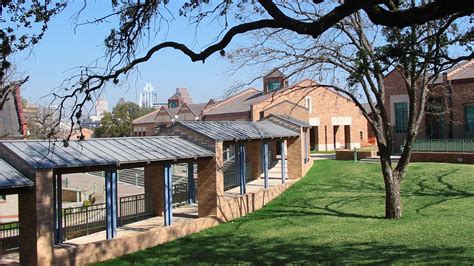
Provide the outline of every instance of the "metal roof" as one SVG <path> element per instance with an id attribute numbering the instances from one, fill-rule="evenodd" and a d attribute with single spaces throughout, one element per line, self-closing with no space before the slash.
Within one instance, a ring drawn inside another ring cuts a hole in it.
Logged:
<path id="1" fill-rule="evenodd" d="M 292 124 L 297 125 L 295 126 L 310 128 L 311 126 L 310 124 L 304 121 L 288 116 L 279 115 L 275 114 L 271 114 L 270 116 L 273 116 L 277 118 L 285 121 Z"/>
<path id="2" fill-rule="evenodd" d="M 11 189 L 17 188 L 32 187 L 34 186 L 34 182 L 27 178 L 6 162 L 4 160 L 0 159 L 0 190 Z"/>
<path id="3" fill-rule="evenodd" d="M 261 139 L 291 137 L 299 136 L 299 133 L 268 121 L 255 122 L 245 121 L 193 121 L 195 122 L 181 121 L 177 123 L 186 127 L 196 132 L 215 140 L 224 141 L 242 140 Z"/>
<path id="4" fill-rule="evenodd" d="M 186 140 L 178 137 L 162 136 L 155 136 L 153 137 L 104 138 L 100 139 L 92 139 L 80 141 L 70 141 L 68 147 L 64 147 L 61 142 L 45 141 L 1 141 L 0 145 L 14 153 L 27 163 L 34 169 L 45 168 L 59 168 L 100 166 L 111 165 L 121 165 L 135 163 L 184 159 L 214 156 L 213 152 Z"/>

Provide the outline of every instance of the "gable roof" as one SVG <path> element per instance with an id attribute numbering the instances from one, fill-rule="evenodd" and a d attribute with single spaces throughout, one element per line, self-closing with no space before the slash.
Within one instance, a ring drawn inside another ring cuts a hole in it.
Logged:
<path id="1" fill-rule="evenodd" d="M 214 106 L 204 111 L 204 115 L 224 114 L 229 113 L 250 112 L 252 105 L 257 104 L 264 101 L 269 99 L 278 97 L 283 94 L 289 90 L 298 89 L 300 88 L 305 89 L 309 87 L 320 88 L 320 86 L 315 82 L 309 79 L 306 79 L 286 88 L 275 91 L 271 93 L 265 94 L 252 88 L 250 89 L 251 91 L 246 90 L 241 93 L 222 101 L 221 103 Z"/>
<path id="2" fill-rule="evenodd" d="M 276 124 L 269 121 L 254 122 L 248 121 L 193 121 L 195 122 L 187 121 L 181 121 L 171 127 L 181 125 L 195 132 L 214 140 L 223 141 L 229 141 L 244 140 L 278 138 L 299 136 L 299 133 Z"/>
<path id="3" fill-rule="evenodd" d="M 133 124 L 146 123 L 152 123 L 154 122 L 157 115 L 160 110 L 160 108 L 149 113 L 137 118 L 133 120 Z"/>
<path id="4" fill-rule="evenodd" d="M 105 166 L 119 165 L 183 159 L 214 156 L 212 152 L 187 140 L 177 137 L 156 136 L 152 137 L 133 137 L 111 138 L 102 138 L 79 141 L 70 141 L 68 147 L 64 147 L 61 142 L 45 141 L 0 141 L 0 152 L 12 153 L 29 165 L 30 168 L 35 169 L 65 168 L 80 167 Z"/>
<path id="5" fill-rule="evenodd" d="M 247 112 L 250 110 L 250 106 L 253 99 L 261 95 L 263 93 L 253 88 L 249 88 L 223 100 L 220 102 L 204 110 L 204 115 L 212 115 L 217 114 L 232 113 Z"/>
<path id="6" fill-rule="evenodd" d="M 201 111 L 206 107 L 207 103 L 194 104 L 190 104 L 184 103 L 179 109 L 177 113 L 178 114 L 181 112 L 182 108 L 186 106 L 193 114 L 194 116 L 198 117 L 201 115 Z"/>
<path id="7" fill-rule="evenodd" d="M 2 159 L 0 159 L 0 191 L 2 192 L 6 190 L 9 190 L 21 188 L 30 188 L 34 186 L 34 182 L 27 178 L 19 172 L 12 166 Z"/>
<path id="8" fill-rule="evenodd" d="M 273 117 L 277 119 L 281 120 L 299 127 L 310 128 L 311 126 L 310 124 L 301 120 L 294 118 L 290 116 L 286 116 L 274 114 L 270 114 L 268 117 L 270 118 Z"/>
<path id="9" fill-rule="evenodd" d="M 447 76 L 448 80 L 453 80 L 470 79 L 474 78 L 474 59 L 471 59 L 473 60 L 463 62 L 463 63 L 458 65 L 447 72 Z"/>
<path id="10" fill-rule="evenodd" d="M 275 68 L 266 75 L 263 77 L 267 78 L 282 77 L 286 77 L 285 74 L 282 73 L 279 69 Z"/>

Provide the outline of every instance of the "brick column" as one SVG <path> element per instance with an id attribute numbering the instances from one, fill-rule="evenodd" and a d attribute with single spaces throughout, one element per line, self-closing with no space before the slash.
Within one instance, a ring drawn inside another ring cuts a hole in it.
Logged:
<path id="1" fill-rule="evenodd" d="M 20 256 L 20 261 L 21 265 L 54 265 L 54 250 L 53 246 L 54 238 L 54 215 L 53 211 L 54 207 L 53 198 L 53 170 L 37 170 L 35 177 L 35 188 L 28 192 L 19 194 L 19 218 L 20 228 L 19 232 Z"/>
<path id="2" fill-rule="evenodd" d="M 148 165 L 144 167 L 144 174 L 145 194 L 149 197 L 147 203 L 151 205 L 152 210 L 152 214 L 156 216 L 163 216 L 164 206 L 164 163 L 158 163 L 154 164 Z"/>
<path id="3" fill-rule="evenodd" d="M 254 141 L 247 142 L 246 145 L 246 152 L 247 150 L 246 157 L 247 163 L 249 163 L 251 169 L 251 173 L 247 173 L 248 176 L 249 174 L 252 180 L 260 179 L 263 172 L 262 167 L 262 159 L 261 155 L 262 151 L 261 146 L 262 148 L 262 141 L 256 140 L 252 140 Z"/>
<path id="4" fill-rule="evenodd" d="M 197 160 L 198 167 L 197 171 L 198 175 L 198 211 L 199 217 L 203 217 L 213 215 L 218 215 L 218 198 L 224 194 L 224 177 L 223 168 L 224 164 L 223 155 L 223 142 L 216 142 L 215 149 L 215 156 L 211 158 L 201 158 Z"/>
<path id="5" fill-rule="evenodd" d="M 303 148 L 304 142 L 302 137 L 297 137 L 293 138 L 287 138 L 287 165 L 288 179 L 297 179 L 302 177 L 303 173 Z M 301 135 L 304 136 L 304 134 Z"/>

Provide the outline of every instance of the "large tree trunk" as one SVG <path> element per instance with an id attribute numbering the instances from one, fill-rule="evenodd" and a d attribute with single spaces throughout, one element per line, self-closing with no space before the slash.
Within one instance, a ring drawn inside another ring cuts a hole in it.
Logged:
<path id="1" fill-rule="evenodd" d="M 394 173 L 392 171 L 392 174 L 386 182 L 385 188 L 386 192 L 386 201 L 385 218 L 390 219 L 400 219 L 402 216 L 402 204 L 400 190 L 400 182 Z"/>
<path id="2" fill-rule="evenodd" d="M 381 161 L 381 168 L 384 179 L 385 187 L 385 198 L 386 202 L 385 211 L 385 218 L 390 219 L 400 219 L 402 216 L 402 205 L 400 189 L 400 182 L 402 178 L 403 173 L 392 169 L 390 155 L 391 155 L 390 148 L 379 149 L 380 153 Z"/>

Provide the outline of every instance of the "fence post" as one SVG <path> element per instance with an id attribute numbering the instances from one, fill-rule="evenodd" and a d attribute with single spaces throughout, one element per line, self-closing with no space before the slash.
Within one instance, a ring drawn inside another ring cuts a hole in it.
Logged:
<path id="1" fill-rule="evenodd" d="M 354 151 L 353 156 L 354 162 L 357 162 L 357 149 L 358 148 L 354 147 Z"/>
<path id="2" fill-rule="evenodd" d="M 138 210 L 138 195 L 136 195 L 135 198 L 135 207 L 136 221 L 140 220 L 139 219 Z"/>
<path id="3" fill-rule="evenodd" d="M 89 207 L 86 207 L 86 235 L 89 235 Z"/>
<path id="4" fill-rule="evenodd" d="M 76 200 L 77 202 L 81 202 L 81 193 L 79 187 L 76 187 Z"/>

